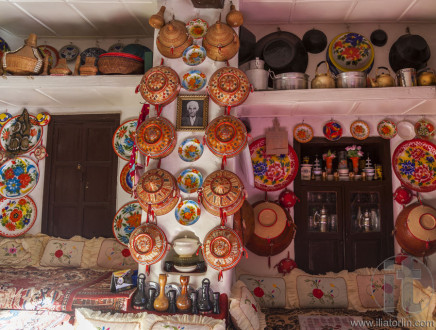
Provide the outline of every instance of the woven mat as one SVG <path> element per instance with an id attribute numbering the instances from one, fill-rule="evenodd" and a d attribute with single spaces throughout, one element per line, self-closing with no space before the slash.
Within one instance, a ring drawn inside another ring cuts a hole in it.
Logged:
<path id="1" fill-rule="evenodd" d="M 334 315 L 330 316 L 316 315 L 298 315 L 299 324 L 301 330 L 351 330 L 367 330 L 367 327 L 362 327 L 360 322 L 364 322 L 363 321 L 362 317 L 354 316 L 338 316 Z"/>

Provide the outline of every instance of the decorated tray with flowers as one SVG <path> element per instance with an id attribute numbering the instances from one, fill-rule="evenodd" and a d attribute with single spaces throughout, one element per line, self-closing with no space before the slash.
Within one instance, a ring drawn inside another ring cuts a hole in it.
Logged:
<path id="1" fill-rule="evenodd" d="M 367 123 L 361 120 L 355 120 L 350 126 L 350 131 L 352 135 L 355 139 L 361 140 L 365 140 L 369 135 L 370 131 L 369 127 Z"/>
<path id="2" fill-rule="evenodd" d="M 24 234 L 32 227 L 36 219 L 37 214 L 37 210 L 35 202 L 30 197 L 26 196 L 19 199 L 10 199 L 4 198 L 0 199 L 0 208 L 1 212 L 0 225 L 0 235 L 6 237 L 16 237 Z M 10 250 L 6 252 L 13 255 L 13 251 Z"/>
<path id="3" fill-rule="evenodd" d="M 207 31 L 208 27 L 208 23 L 204 20 L 200 18 L 197 18 L 190 21 L 186 24 L 186 27 L 188 32 L 191 36 L 192 38 L 197 39 L 203 38 Z"/>
<path id="4" fill-rule="evenodd" d="M 420 192 L 428 192 L 436 189 L 436 146 L 432 143 L 428 141 L 420 139 L 414 139 L 402 142 L 395 150 L 392 159 L 392 165 L 395 173 L 398 178 L 407 188 Z"/>
<path id="5" fill-rule="evenodd" d="M 127 163 L 123 168 L 120 175 L 120 184 L 124 191 L 130 194 L 132 193 L 133 185 L 132 179 L 130 174 L 130 170 L 129 163 Z"/>
<path id="6" fill-rule="evenodd" d="M 121 207 L 116 214 L 114 218 L 112 228 L 114 236 L 121 244 L 127 246 L 129 243 L 130 236 L 133 230 L 138 227 L 141 223 L 142 209 L 138 202 L 129 202 Z"/>
<path id="7" fill-rule="evenodd" d="M 306 143 L 312 140 L 314 133 L 313 135 L 313 130 L 311 126 L 307 124 L 303 123 L 302 123 L 295 126 L 293 131 L 293 135 L 296 141 L 300 142 L 301 143 Z"/>
<path id="8" fill-rule="evenodd" d="M 201 156 L 204 150 L 203 144 L 201 143 L 199 139 L 195 138 L 186 138 L 180 145 L 178 149 L 178 153 L 180 158 L 184 161 L 188 162 L 192 162 L 198 160 Z"/>
<path id="9" fill-rule="evenodd" d="M 38 145 L 41 140 L 43 136 L 43 129 L 38 122 L 37 118 L 29 114 L 29 121 L 31 125 L 30 130 L 28 137 L 26 140 L 27 149 L 23 149 L 23 144 L 24 138 L 21 140 L 20 149 L 17 153 L 18 155 L 22 155 L 31 151 Z M 16 126 L 21 124 L 18 119 L 22 116 L 16 116 L 9 119 L 2 127 L 0 131 L 0 148 L 3 150 L 8 150 L 8 145 L 13 137 L 14 130 L 15 130 L 20 126 Z"/>
<path id="10" fill-rule="evenodd" d="M 125 160 L 129 161 L 133 148 L 135 139 L 135 135 L 137 127 L 137 119 L 133 120 L 130 120 L 123 123 L 118 127 L 113 136 L 112 142 L 113 148 L 116 154 L 121 158 Z"/>
<path id="11" fill-rule="evenodd" d="M 37 185 L 39 178 L 39 170 L 37 164 L 30 158 L 22 156 L 10 159 L 3 163 L 0 168 L 0 194 L 5 197 L 12 199 L 24 197 L 32 191 Z"/>
<path id="12" fill-rule="evenodd" d="M 266 147 L 266 143 L 265 136 L 252 142 L 249 147 L 254 173 L 255 188 L 265 191 L 276 191 L 284 188 L 292 182 L 297 174 L 299 166 L 297 155 L 292 146 L 288 145 L 288 154 L 278 155 L 265 155 Z"/>
<path id="13" fill-rule="evenodd" d="M 201 214 L 201 210 L 199 204 L 193 200 L 184 200 L 178 204 L 175 210 L 175 217 L 178 222 L 183 225 L 187 226 L 195 224 L 199 219 Z"/>
<path id="14" fill-rule="evenodd" d="M 389 120 L 383 120 L 378 123 L 377 127 L 377 131 L 380 136 L 385 139 L 391 139 L 397 135 L 397 128 L 395 123 Z"/>

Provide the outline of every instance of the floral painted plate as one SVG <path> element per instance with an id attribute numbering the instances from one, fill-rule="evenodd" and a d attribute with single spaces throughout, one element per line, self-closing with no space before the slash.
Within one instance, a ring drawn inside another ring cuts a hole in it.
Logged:
<path id="1" fill-rule="evenodd" d="M 417 136 L 423 139 L 428 139 L 432 138 L 435 134 L 435 128 L 433 124 L 429 121 L 425 119 L 422 119 L 417 122 L 416 122 L 414 126 L 415 132 Z"/>
<path id="2" fill-rule="evenodd" d="M 6 41 L 2 38 L 0 36 L 0 59 L 1 59 L 4 52 L 6 52 L 10 51 L 10 48 Z"/>
<path id="3" fill-rule="evenodd" d="M 293 131 L 293 135 L 295 140 L 301 143 L 306 143 L 312 140 L 313 136 L 313 130 L 311 126 L 307 124 L 302 123 L 295 126 Z"/>
<path id="4" fill-rule="evenodd" d="M 133 230 L 141 224 L 142 208 L 138 202 L 129 202 L 121 207 L 117 212 L 114 218 L 112 230 L 115 237 L 121 244 L 127 246 L 129 243 L 130 236 Z"/>
<path id="5" fill-rule="evenodd" d="M 25 157 L 18 157 L 16 158 L 7 160 L 0 168 L 0 194 L 7 198 L 14 199 L 23 197 L 30 193 L 34 189 L 38 182 L 39 178 L 39 170 L 37 165 L 31 158 Z"/>
<path id="6" fill-rule="evenodd" d="M 410 140 L 414 138 L 415 138 L 416 135 L 413 123 L 412 123 L 408 121 L 405 120 L 401 121 L 396 124 L 397 128 L 397 132 L 399 137 L 405 140 Z"/>
<path id="7" fill-rule="evenodd" d="M 51 115 L 48 113 L 45 112 L 37 114 L 36 118 L 40 126 L 44 126 L 48 125 L 51 119 Z"/>
<path id="8" fill-rule="evenodd" d="M 70 44 L 62 47 L 59 52 L 60 56 L 68 61 L 74 61 L 80 53 L 80 49 L 76 46 L 72 44 Z"/>
<path id="9" fill-rule="evenodd" d="M 28 142 L 28 149 L 18 151 L 18 156 L 29 152 L 37 146 L 41 140 L 43 135 L 43 128 L 39 124 L 37 120 L 34 116 L 30 115 L 29 118 L 31 125 L 30 134 Z M 4 124 L 0 131 L 0 147 L 2 150 L 6 150 L 11 136 L 13 132 L 13 129 L 17 121 L 20 116 L 13 117 Z"/>
<path id="10" fill-rule="evenodd" d="M 208 27 L 208 23 L 204 20 L 200 18 L 199 18 L 189 21 L 186 25 L 186 27 L 190 36 L 195 39 L 199 39 L 204 37 L 207 31 Z"/>
<path id="11" fill-rule="evenodd" d="M 130 194 L 132 194 L 133 184 L 130 173 L 130 169 L 129 164 L 128 162 L 123 168 L 120 175 L 120 183 L 123 190 Z"/>
<path id="12" fill-rule="evenodd" d="M 263 191 L 275 191 L 283 189 L 293 181 L 298 172 L 299 164 L 296 153 L 290 144 L 288 147 L 288 155 L 265 155 L 266 145 L 266 141 L 264 137 L 252 142 L 249 147 L 254 173 L 255 187 Z"/>
<path id="13" fill-rule="evenodd" d="M 197 91 L 201 89 L 206 85 L 207 79 L 206 75 L 202 72 L 198 70 L 190 70 L 190 71 L 186 73 L 183 75 L 181 83 L 182 87 L 189 91 Z"/>
<path id="14" fill-rule="evenodd" d="M 45 56 L 43 57 L 48 56 L 49 60 L 49 64 L 51 68 L 53 68 L 57 65 L 60 56 L 58 51 L 53 47 L 48 45 L 41 45 L 37 47 L 42 53 Z"/>
<path id="15" fill-rule="evenodd" d="M 324 125 L 323 129 L 323 133 L 326 138 L 331 141 L 335 141 L 339 140 L 342 136 L 343 132 L 343 130 L 341 126 L 337 121 L 331 120 Z"/>
<path id="16" fill-rule="evenodd" d="M 436 190 L 436 145 L 435 145 L 428 141 L 420 139 L 412 139 L 414 140 L 403 141 L 395 150 L 392 159 L 392 165 L 395 173 L 399 180 L 408 188 L 420 192 L 428 192 Z"/>
<path id="17" fill-rule="evenodd" d="M 117 128 L 113 136 L 112 144 L 115 152 L 119 157 L 125 160 L 129 161 L 132 152 L 135 139 L 135 135 L 137 126 L 137 119 L 131 120 L 125 122 Z"/>
<path id="18" fill-rule="evenodd" d="M 383 120 L 378 123 L 377 128 L 378 133 L 382 138 L 387 139 L 391 139 L 397 135 L 397 128 L 395 123 L 391 121 L 387 120 Z"/>
<path id="19" fill-rule="evenodd" d="M 181 224 L 187 226 L 195 224 L 198 220 L 200 218 L 201 212 L 200 205 L 199 207 L 198 203 L 192 200 L 187 200 L 180 202 L 177 206 L 175 210 L 175 216 L 177 221 Z"/>
<path id="20" fill-rule="evenodd" d="M 186 138 L 180 145 L 178 149 L 178 153 L 180 158 L 185 161 L 188 162 L 193 162 L 199 159 L 201 156 L 203 152 L 204 148 L 202 144 L 199 139 L 195 138 Z"/>
<path id="21" fill-rule="evenodd" d="M 178 186 L 182 192 L 189 193 L 194 193 L 202 186 L 203 182 L 203 177 L 201 173 L 201 172 L 196 169 L 193 169 L 190 168 L 183 170 L 180 174 L 177 179 L 177 182 Z"/>
<path id="22" fill-rule="evenodd" d="M 12 118 L 12 115 L 9 113 L 4 113 L 0 114 L 0 126 L 2 127 L 8 120 Z"/>
<path id="23" fill-rule="evenodd" d="M 190 66 L 196 66 L 202 63 L 206 58 L 206 51 L 204 47 L 197 45 L 192 45 L 188 47 L 187 47 L 183 53 L 183 56 L 182 56 L 184 63 Z"/>
<path id="24" fill-rule="evenodd" d="M 364 140 L 369 137 L 370 131 L 369 127 L 366 122 L 359 120 L 355 120 L 350 126 L 350 130 L 351 134 L 355 139 L 360 140 Z"/>
<path id="25" fill-rule="evenodd" d="M 33 225 L 37 216 L 37 210 L 36 205 L 30 197 L 26 196 L 19 199 L 12 199 L 2 198 L 0 201 L 0 208 L 1 212 L 0 219 L 0 235 L 6 237 L 15 237 L 25 234 Z M 11 250 L 7 252 L 11 254 Z"/>

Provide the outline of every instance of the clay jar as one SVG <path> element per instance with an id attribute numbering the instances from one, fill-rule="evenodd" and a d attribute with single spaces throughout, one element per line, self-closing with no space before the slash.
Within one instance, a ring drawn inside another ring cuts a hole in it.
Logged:
<path id="1" fill-rule="evenodd" d="M 203 41 L 202 46 L 206 49 L 208 57 L 215 61 L 226 61 L 234 57 L 238 51 L 240 44 L 239 37 L 232 28 L 228 25 L 219 21 L 208 29 Z"/>
<path id="2" fill-rule="evenodd" d="M 176 20 L 172 20 L 161 29 L 157 38 L 156 43 L 158 49 L 162 55 L 168 58 L 178 58 L 182 57 L 184 50 L 191 45 L 192 45 L 193 41 L 192 37 L 188 33 L 185 25 L 183 22 Z"/>
<path id="3" fill-rule="evenodd" d="M 149 25 L 154 28 L 157 29 L 161 29 L 165 24 L 164 18 L 164 14 L 166 7 L 162 5 L 159 11 L 159 12 L 151 16 L 149 20 Z"/>
<path id="4" fill-rule="evenodd" d="M 238 27 L 242 25 L 243 23 L 243 16 L 241 12 L 237 10 L 233 4 L 231 4 L 229 13 L 227 14 L 226 19 L 227 24 L 232 27 Z"/>

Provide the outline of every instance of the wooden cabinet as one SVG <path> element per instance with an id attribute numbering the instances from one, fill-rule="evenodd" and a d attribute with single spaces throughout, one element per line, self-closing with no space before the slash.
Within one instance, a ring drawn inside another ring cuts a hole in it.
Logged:
<path id="1" fill-rule="evenodd" d="M 347 137 L 335 142 L 329 141 L 323 138 L 314 138 L 311 142 L 304 144 L 294 142 L 294 147 L 300 160 L 307 156 L 313 162 L 314 158 L 322 159 L 322 155 L 330 150 L 337 153 L 347 146 L 355 144 L 360 145 L 365 153 L 364 158 L 370 156 L 374 164 L 381 164 L 384 172 L 382 179 L 369 181 L 355 180 L 345 181 L 301 180 L 300 172 L 295 181 L 294 189 L 301 202 L 296 204 L 294 218 L 297 228 L 297 233 L 295 237 L 295 258 L 299 267 L 307 272 L 315 274 L 329 271 L 352 270 L 363 267 L 376 267 L 385 259 L 393 255 L 394 248 L 392 232 L 393 228 L 392 191 L 389 141 L 378 138 L 369 138 L 361 142 Z M 337 168 L 338 161 L 335 157 L 333 168 Z"/>

